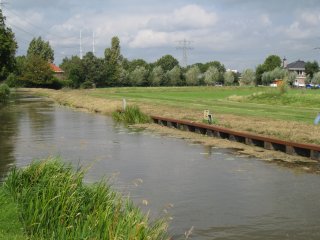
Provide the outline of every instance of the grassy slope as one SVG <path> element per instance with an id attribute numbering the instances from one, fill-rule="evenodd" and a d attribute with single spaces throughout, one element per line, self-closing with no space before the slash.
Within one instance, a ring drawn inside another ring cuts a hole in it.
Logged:
<path id="1" fill-rule="evenodd" d="M 6 194 L 2 186 L 0 188 L 0 207 L 1 205 L 0 212 L 0 239 L 6 240 L 25 240 L 26 236 L 23 234 L 22 225 L 19 220 L 18 215 L 17 207 L 16 206 L 13 202 L 12 198 Z"/>
<path id="2" fill-rule="evenodd" d="M 312 90 L 290 90 L 286 95 L 279 95 L 277 89 L 269 88 L 242 88 L 236 87 L 232 88 L 194 87 L 184 87 L 180 88 L 127 88 L 105 89 L 96 89 L 89 94 L 96 97 L 118 99 L 125 98 L 129 101 L 144 103 L 159 104 L 198 110 L 209 109 L 212 113 L 233 114 L 243 116 L 248 116 L 259 117 L 292 121 L 300 121 L 311 124 L 320 108 L 320 91 Z M 261 93 L 254 96 L 251 95 L 255 93 Z"/>
<path id="3" fill-rule="evenodd" d="M 143 112 L 149 115 L 155 115 L 202 122 L 203 114 L 203 110 L 208 109 L 213 113 L 217 125 L 240 131 L 244 131 L 248 132 L 295 142 L 320 144 L 320 134 L 319 127 L 312 124 L 320 108 L 320 90 L 299 90 L 292 89 L 284 95 L 280 95 L 278 90 L 274 88 L 264 87 L 159 87 L 154 88 L 148 87 L 146 88 L 113 88 L 82 90 L 68 90 L 56 91 L 45 89 L 35 89 L 27 90 L 33 93 L 47 96 L 62 104 L 77 108 L 83 108 L 93 112 L 98 112 L 110 115 L 114 111 L 122 106 L 122 98 L 126 98 L 128 105 L 138 105 Z"/>

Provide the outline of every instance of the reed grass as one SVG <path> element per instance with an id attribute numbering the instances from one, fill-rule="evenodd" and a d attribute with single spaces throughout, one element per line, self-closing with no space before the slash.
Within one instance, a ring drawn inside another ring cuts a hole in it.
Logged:
<path id="1" fill-rule="evenodd" d="M 20 169 L 14 168 L 9 175 L 4 185 L 5 189 L 10 193 L 17 205 L 19 210 L 19 217 L 26 234 L 31 238 L 42 239 L 107 239 L 105 240 L 125 239 L 167 239 L 167 222 L 163 219 L 157 220 L 153 222 L 134 205 L 130 199 L 123 199 L 121 195 L 112 190 L 104 180 L 90 186 L 83 184 L 84 170 L 73 171 L 71 166 L 63 164 L 59 159 L 53 158 L 48 160 L 34 162 L 24 169 Z"/>
<path id="2" fill-rule="evenodd" d="M 10 94 L 10 89 L 8 85 L 6 84 L 0 84 L 0 102 L 4 102 L 3 103 L 7 101 L 8 101 Z"/>
<path id="3" fill-rule="evenodd" d="M 125 110 L 124 111 L 120 110 L 118 110 L 112 113 L 112 118 L 117 122 L 122 122 L 126 124 L 136 124 L 149 123 L 151 122 L 151 118 L 147 115 L 141 112 L 140 108 L 138 106 L 134 105 L 130 106 L 127 106 Z"/>

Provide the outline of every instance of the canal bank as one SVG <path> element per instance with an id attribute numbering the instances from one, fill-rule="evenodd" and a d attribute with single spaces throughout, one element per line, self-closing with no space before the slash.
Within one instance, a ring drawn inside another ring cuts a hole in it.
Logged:
<path id="1" fill-rule="evenodd" d="M 104 176 L 111 180 L 113 187 L 125 196 L 129 196 L 144 212 L 149 212 L 154 216 L 170 215 L 169 233 L 174 240 L 185 239 L 184 233 L 190 230 L 192 239 L 204 240 L 218 238 L 227 240 L 236 239 L 242 240 L 269 239 L 271 235 L 276 239 L 293 238 L 299 240 L 309 239 L 316 240 L 320 238 L 319 201 L 319 175 L 312 174 L 281 167 L 243 154 L 239 155 L 233 150 L 201 145 L 195 138 L 189 142 L 177 137 L 170 133 L 165 137 L 148 131 L 139 131 L 136 127 L 132 129 L 114 123 L 110 117 L 76 110 L 58 105 L 48 99 L 22 95 L 0 111 L 0 138 L 1 168 L 3 172 L 13 164 L 19 167 L 26 166 L 34 159 L 41 159 L 47 156 L 59 156 L 72 164 L 76 169 L 79 165 L 90 166 L 84 180 L 89 184 L 99 181 Z M 162 130 L 174 130 L 164 126 Z"/>
<path id="2" fill-rule="evenodd" d="M 219 148 L 227 148 L 236 149 L 237 153 L 259 158 L 267 161 L 274 162 L 304 171 L 317 172 L 319 171 L 317 161 L 305 157 L 289 155 L 285 153 L 261 148 L 219 138 L 214 138 L 190 132 L 186 132 L 174 129 L 166 129 L 165 127 L 154 124 L 141 124 L 134 127 L 140 127 L 154 132 L 188 140 L 188 141 L 200 143 L 207 146 L 213 146 Z M 122 108 L 122 101 L 114 99 L 106 99 L 93 97 L 86 93 L 89 90 L 59 90 L 59 91 L 47 89 L 22 89 L 18 91 L 23 91 L 28 93 L 35 94 L 47 97 L 62 105 L 71 107 L 82 111 L 86 111 L 110 115 L 117 109 Z M 178 110 L 169 106 L 166 110 L 161 107 L 154 108 L 140 104 L 141 109 L 146 113 L 149 114 L 159 115 L 168 117 L 173 116 L 185 118 L 187 117 L 181 114 Z M 196 113 L 201 120 L 201 112 Z M 190 116 L 194 117 L 191 112 Z M 270 119 L 271 125 L 273 124 Z M 257 121 L 254 118 L 253 121 Z"/>

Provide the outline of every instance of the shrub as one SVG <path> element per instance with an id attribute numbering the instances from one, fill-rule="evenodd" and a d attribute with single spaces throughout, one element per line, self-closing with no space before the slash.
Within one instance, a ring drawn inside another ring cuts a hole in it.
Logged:
<path id="1" fill-rule="evenodd" d="M 21 169 L 14 168 L 9 175 L 4 185 L 7 192 L 11 195 L 18 206 L 20 217 L 26 234 L 32 239 L 147 239 L 166 239 L 166 234 L 167 224 L 162 219 L 150 224 L 147 215 L 142 214 L 140 210 L 128 199 L 123 199 L 119 194 L 115 192 L 104 182 L 97 183 L 89 186 L 83 184 L 83 180 L 84 172 L 80 170 L 75 173 L 69 165 L 64 164 L 58 159 L 49 159 L 45 161 L 34 162 L 25 168 Z"/>
<path id="2" fill-rule="evenodd" d="M 0 102 L 5 102 L 9 99 L 10 93 L 10 89 L 8 85 L 6 84 L 0 84 Z"/>
<path id="3" fill-rule="evenodd" d="M 112 116 L 115 121 L 119 122 L 123 122 L 126 124 L 133 124 L 144 123 L 148 123 L 151 121 L 150 117 L 140 111 L 139 107 L 134 105 L 135 106 L 127 106 L 125 110 L 125 111 L 118 110 L 114 112 L 113 112 Z"/>

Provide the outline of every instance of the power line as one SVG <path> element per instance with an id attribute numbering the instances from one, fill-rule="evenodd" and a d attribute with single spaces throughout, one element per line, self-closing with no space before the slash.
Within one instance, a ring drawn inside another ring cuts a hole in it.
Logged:
<path id="1" fill-rule="evenodd" d="M 176 49 L 182 50 L 182 55 L 183 53 L 182 60 L 182 65 L 185 67 L 187 67 L 188 63 L 188 50 L 192 50 L 194 48 L 190 46 L 192 42 L 193 41 L 187 41 L 185 38 L 184 40 L 178 41 L 177 41 L 180 46 L 176 47 Z"/>

